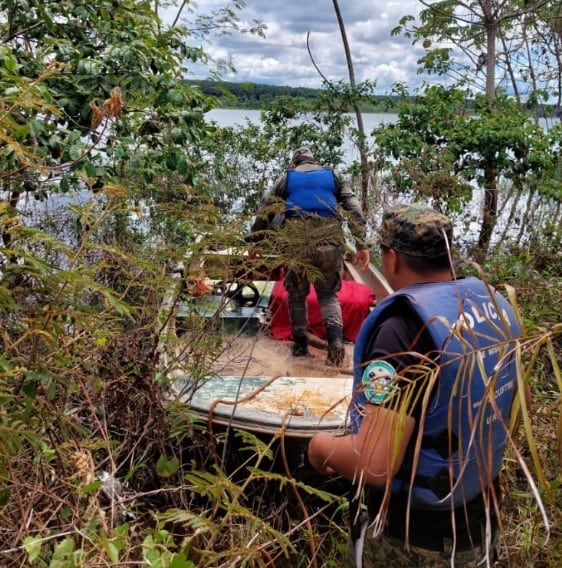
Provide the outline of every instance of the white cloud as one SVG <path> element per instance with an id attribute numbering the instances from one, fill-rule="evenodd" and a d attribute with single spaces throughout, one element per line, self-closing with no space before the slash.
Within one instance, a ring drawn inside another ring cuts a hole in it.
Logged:
<path id="1" fill-rule="evenodd" d="M 238 73 L 222 77 L 231 81 L 248 81 L 265 84 L 320 87 L 322 79 L 311 61 L 306 42 L 308 32 L 311 53 L 316 64 L 324 76 L 333 81 L 348 81 L 348 76 L 343 45 L 332 0 L 314 0 L 305 2 L 294 0 L 249 0 L 239 17 L 248 23 L 257 18 L 267 26 L 265 39 L 256 36 L 235 34 L 216 37 L 203 47 L 213 58 L 231 59 Z M 413 47 L 409 38 L 391 36 L 391 32 L 402 16 L 415 14 L 420 6 L 417 0 L 377 2 L 370 0 L 340 0 L 339 4 L 352 54 L 357 81 L 370 80 L 377 83 L 377 92 L 386 93 L 394 81 L 406 82 L 411 88 L 420 83 L 416 62 L 424 52 L 418 47 Z M 215 0 L 198 0 L 198 12 L 207 13 L 228 3 Z M 204 77 L 206 72 L 200 72 L 198 78 Z"/>

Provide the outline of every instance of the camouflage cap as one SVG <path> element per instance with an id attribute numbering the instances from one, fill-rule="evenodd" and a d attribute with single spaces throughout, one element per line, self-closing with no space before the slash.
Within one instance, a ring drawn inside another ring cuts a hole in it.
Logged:
<path id="1" fill-rule="evenodd" d="M 305 147 L 301 147 L 294 151 L 291 161 L 293 163 L 297 163 L 305 161 L 314 161 L 314 157 L 312 152 L 309 148 Z"/>
<path id="2" fill-rule="evenodd" d="M 418 257 L 435 258 L 446 255 L 453 236 L 452 223 L 447 216 L 431 208 L 415 204 L 398 204 L 384 211 L 379 236 L 379 243 L 398 252 Z"/>

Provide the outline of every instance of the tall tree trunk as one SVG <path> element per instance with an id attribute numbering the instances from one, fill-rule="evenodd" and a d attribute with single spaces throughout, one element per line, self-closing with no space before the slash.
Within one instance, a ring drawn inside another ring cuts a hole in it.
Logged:
<path id="1" fill-rule="evenodd" d="M 489 163 L 484 165 L 484 177 L 485 181 L 484 190 L 485 194 L 484 199 L 483 218 L 478 243 L 477 260 L 481 261 L 485 259 L 488 251 L 492 235 L 497 219 L 497 205 L 498 201 L 497 190 L 497 174 L 493 165 Z M 495 88 L 496 45 L 497 21 L 493 13 L 492 0 L 485 0 L 483 7 L 484 13 L 484 25 L 486 36 L 487 51 L 486 58 L 486 95 L 491 99 L 495 99 Z"/>
<path id="2" fill-rule="evenodd" d="M 486 257 L 497 218 L 498 203 L 497 174 L 495 169 L 489 165 L 484 168 L 484 197 L 483 218 L 478 243 L 478 250 L 476 256 L 477 261 L 482 262 Z"/>
<path id="3" fill-rule="evenodd" d="M 369 211 L 368 194 L 368 182 L 369 178 L 368 163 L 368 154 L 363 119 L 360 107 L 356 100 L 353 100 L 353 106 L 356 118 L 359 137 L 358 140 L 358 147 L 360 156 L 361 170 L 361 201 L 363 213 L 367 219 Z M 335 11 L 343 43 L 347 65 L 350 84 L 352 93 L 355 93 L 356 84 L 353 63 L 343 18 L 339 7 L 338 0 L 333 0 L 333 4 Z"/>

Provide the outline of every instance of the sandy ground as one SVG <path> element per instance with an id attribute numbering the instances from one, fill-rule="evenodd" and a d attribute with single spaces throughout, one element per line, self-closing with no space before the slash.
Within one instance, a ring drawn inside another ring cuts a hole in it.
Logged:
<path id="1" fill-rule="evenodd" d="M 344 364 L 340 369 L 325 365 L 327 349 L 309 346 L 309 357 L 296 358 L 291 355 L 291 342 L 275 340 L 265 332 L 260 332 L 255 336 L 235 336 L 224 343 L 224 351 L 217 361 L 213 370 L 220 375 L 235 375 L 305 377 L 342 377 L 351 376 L 353 344 L 347 344 Z"/>

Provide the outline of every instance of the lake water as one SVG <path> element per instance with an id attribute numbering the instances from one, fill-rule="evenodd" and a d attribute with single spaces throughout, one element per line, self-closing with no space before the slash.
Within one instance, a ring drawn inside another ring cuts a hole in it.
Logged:
<path id="1" fill-rule="evenodd" d="M 216 122 L 221 127 L 244 126 L 249 121 L 255 124 L 260 122 L 261 116 L 259 110 L 234 109 L 213 109 L 206 114 L 207 120 Z M 385 123 L 391 123 L 396 121 L 397 115 L 393 113 L 363 113 L 364 128 L 369 141 L 371 132 L 379 125 Z M 344 162 L 348 164 L 354 161 L 359 161 L 359 154 L 356 146 L 352 143 L 349 137 L 344 147 Z M 355 114 L 349 114 L 353 121 L 356 126 Z"/>
<path id="2" fill-rule="evenodd" d="M 207 119 L 215 121 L 222 126 L 227 126 L 244 125 L 249 120 L 254 123 L 260 122 L 260 110 L 230 109 L 213 109 L 206 114 Z M 371 132 L 374 128 L 382 123 L 390 123 L 396 121 L 397 115 L 392 113 L 363 113 L 363 119 L 366 132 Z M 355 114 L 349 114 L 353 119 L 355 118 Z"/>

